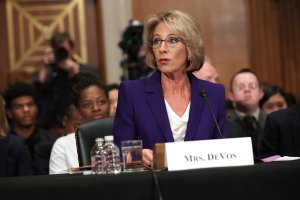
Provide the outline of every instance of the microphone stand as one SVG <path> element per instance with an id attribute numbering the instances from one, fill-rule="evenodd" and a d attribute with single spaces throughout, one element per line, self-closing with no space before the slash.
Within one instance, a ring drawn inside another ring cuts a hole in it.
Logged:
<path id="1" fill-rule="evenodd" d="M 199 94 L 200 96 L 204 98 L 204 99 L 208 105 L 210 112 L 213 118 L 215 124 L 217 128 L 219 134 L 222 139 L 223 137 L 223 136 L 221 132 L 220 128 L 218 124 L 214 113 L 208 100 L 208 96 L 205 90 L 203 89 L 202 89 Z"/>

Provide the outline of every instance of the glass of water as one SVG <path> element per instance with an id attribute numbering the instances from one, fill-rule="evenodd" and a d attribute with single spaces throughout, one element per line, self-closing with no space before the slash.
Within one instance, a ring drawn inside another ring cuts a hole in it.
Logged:
<path id="1" fill-rule="evenodd" d="M 143 149 L 142 140 L 126 140 L 128 141 L 123 141 L 121 142 L 121 146 L 123 162 L 123 168 L 124 172 L 128 172 L 141 171 L 143 170 L 143 164 L 142 151 Z"/>

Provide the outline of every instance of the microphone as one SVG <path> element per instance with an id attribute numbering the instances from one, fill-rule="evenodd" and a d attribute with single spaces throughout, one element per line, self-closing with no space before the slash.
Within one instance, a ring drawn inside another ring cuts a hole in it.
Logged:
<path id="1" fill-rule="evenodd" d="M 223 136 L 221 132 L 220 128 L 218 124 L 214 113 L 208 100 L 208 96 L 205 90 L 203 89 L 201 90 L 200 91 L 199 95 L 205 99 L 206 103 L 207 103 L 211 114 L 213 118 L 215 124 L 217 128 L 219 134 L 222 139 L 223 137 Z"/>

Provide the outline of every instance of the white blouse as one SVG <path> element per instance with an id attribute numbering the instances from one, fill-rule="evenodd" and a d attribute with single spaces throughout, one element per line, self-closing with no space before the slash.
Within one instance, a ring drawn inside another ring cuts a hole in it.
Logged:
<path id="1" fill-rule="evenodd" d="M 182 117 L 179 117 L 173 110 L 166 100 L 165 99 L 165 103 L 169 120 L 171 128 L 173 135 L 174 141 L 177 142 L 184 141 L 185 136 L 187 127 L 188 120 L 189 120 L 190 102 L 189 103 Z"/>
<path id="2" fill-rule="evenodd" d="M 58 174 L 67 173 L 69 172 L 69 168 L 79 167 L 77 150 L 75 137 L 75 133 L 72 133 L 65 136 L 58 138 L 54 144 L 51 152 L 49 168 L 49 174 Z"/>

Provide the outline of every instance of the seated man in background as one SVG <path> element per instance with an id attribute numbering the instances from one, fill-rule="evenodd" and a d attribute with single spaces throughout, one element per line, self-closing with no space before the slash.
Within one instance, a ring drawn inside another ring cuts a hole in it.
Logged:
<path id="1" fill-rule="evenodd" d="M 263 129 L 265 125 L 266 115 L 259 107 L 259 102 L 263 96 L 263 92 L 259 81 L 257 76 L 254 72 L 247 68 L 244 68 L 237 72 L 232 78 L 230 82 L 230 90 L 229 97 L 233 104 L 234 110 L 228 113 L 227 112 L 229 121 L 234 121 L 238 123 L 242 126 L 244 136 L 251 137 L 254 155 L 256 159 L 258 156 L 258 151 L 259 145 L 262 139 L 263 133 Z"/>
<path id="2" fill-rule="evenodd" d="M 265 124 L 264 135 L 260 147 L 259 152 L 260 154 L 260 158 L 264 158 L 276 155 L 285 156 L 291 156 L 300 157 L 300 103 L 290 107 L 286 109 L 280 110 L 272 113 L 267 116 L 266 125 Z"/>
<path id="3" fill-rule="evenodd" d="M 28 148 L 23 139 L 16 135 L 8 134 L 9 130 L 9 125 L 6 117 L 5 110 L 5 104 L 4 100 L 0 94 L 0 177 L 20 176 L 31 175 L 34 173 L 32 161 Z"/>
<path id="4" fill-rule="evenodd" d="M 209 57 L 205 57 L 205 60 L 203 65 L 201 69 L 192 73 L 199 79 L 205 80 L 214 83 L 219 83 L 219 75 L 216 69 L 211 63 L 211 61 L 207 58 Z"/>
<path id="5" fill-rule="evenodd" d="M 25 83 L 16 83 L 5 90 L 4 96 L 7 104 L 7 115 L 10 121 L 11 125 L 10 130 L 10 134 L 18 135 L 26 141 L 34 163 L 35 171 L 38 174 L 48 174 L 48 168 L 51 148 L 56 139 L 60 136 L 44 129 L 39 128 L 36 122 L 36 118 L 38 111 L 35 99 L 35 95 L 33 87 L 29 84 Z M 42 144 L 46 149 L 41 149 L 37 147 Z"/>

